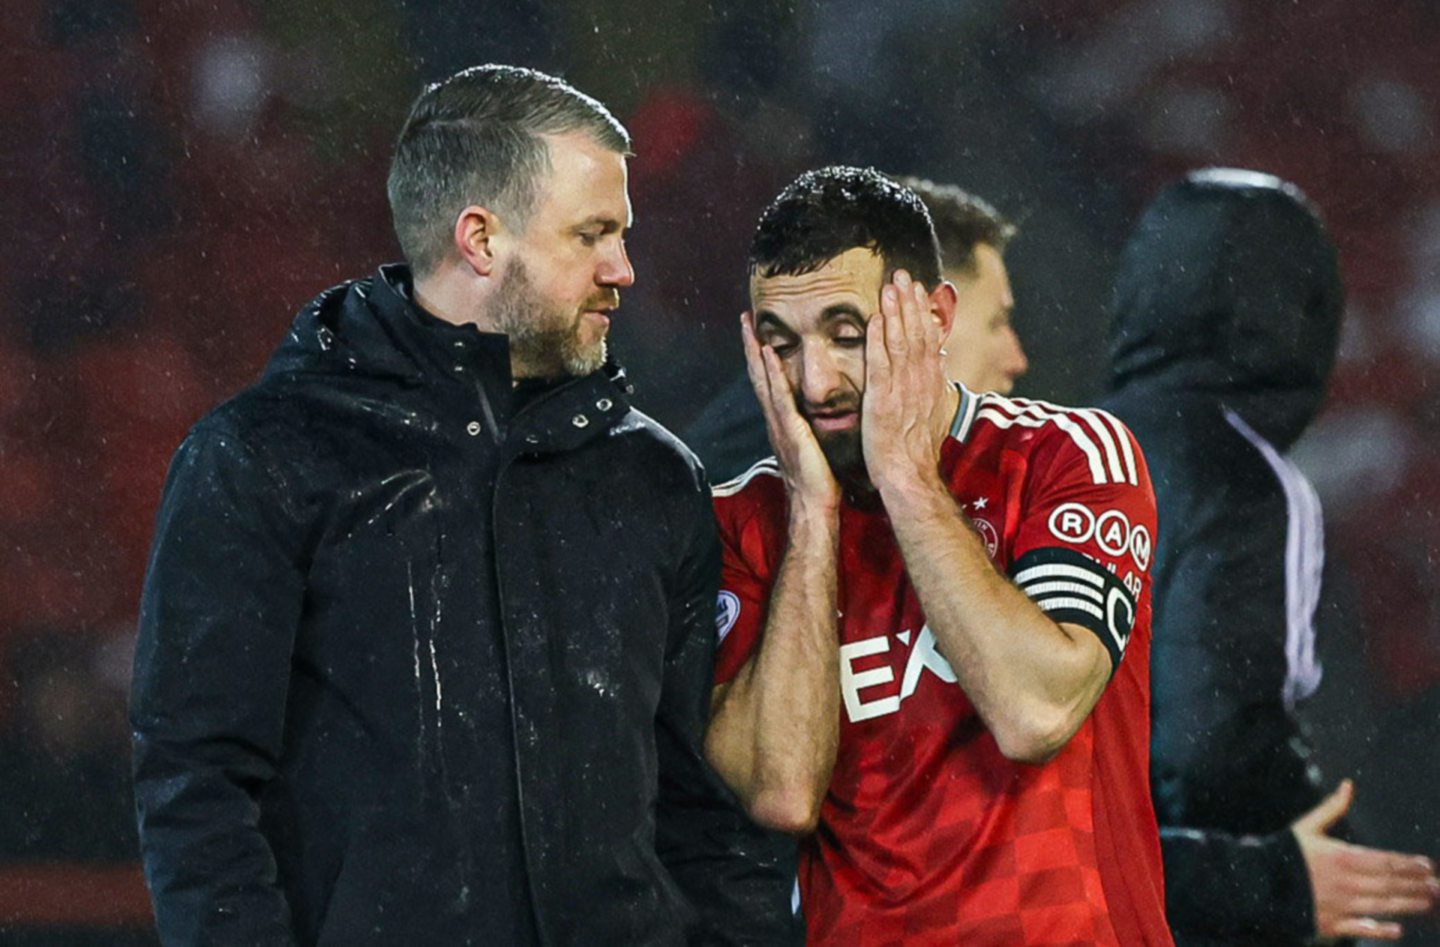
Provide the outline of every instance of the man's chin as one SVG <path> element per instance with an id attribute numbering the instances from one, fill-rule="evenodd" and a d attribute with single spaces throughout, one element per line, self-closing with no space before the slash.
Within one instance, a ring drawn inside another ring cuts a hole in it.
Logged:
<path id="1" fill-rule="evenodd" d="M 816 432 L 817 440 L 837 480 L 847 484 L 869 484 L 869 479 L 864 460 L 862 440 L 858 429 L 839 432 L 822 433 Z"/>
<path id="2" fill-rule="evenodd" d="M 581 345 L 574 336 L 562 336 L 552 333 L 543 338 L 512 339 L 511 356 L 517 367 L 517 377 L 547 379 L 587 376 L 602 368 L 607 358 L 607 347 L 604 340 L 590 345 Z"/>
<path id="3" fill-rule="evenodd" d="M 607 342 L 603 338 L 596 344 L 576 346 L 571 352 L 567 353 L 565 361 L 568 372 L 577 377 L 582 377 L 593 373 L 601 369 L 606 362 L 608 351 Z"/>

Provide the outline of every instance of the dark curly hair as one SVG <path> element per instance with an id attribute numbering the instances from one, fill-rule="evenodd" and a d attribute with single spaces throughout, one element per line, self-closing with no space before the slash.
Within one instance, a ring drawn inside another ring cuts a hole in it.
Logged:
<path id="1" fill-rule="evenodd" d="M 896 269 L 905 268 L 915 279 L 930 287 L 940 282 L 940 254 L 931 218 L 922 200 L 915 193 L 872 168 L 831 166 L 806 172 L 785 188 L 763 212 L 753 237 L 748 258 L 749 272 L 760 276 L 799 275 L 813 271 L 850 249 L 865 247 L 881 255 L 888 275 Z"/>

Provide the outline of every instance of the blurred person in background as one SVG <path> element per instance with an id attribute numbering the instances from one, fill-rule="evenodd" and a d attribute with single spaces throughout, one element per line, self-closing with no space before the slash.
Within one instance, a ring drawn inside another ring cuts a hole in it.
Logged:
<path id="1" fill-rule="evenodd" d="M 75 628 L 39 626 L 6 639 L 3 690 L 4 727 L 0 734 L 0 868 L 5 878 L 0 895 L 0 942 L 10 947 L 147 947 L 156 943 L 143 890 L 130 881 L 137 845 L 127 747 L 126 695 L 133 639 L 128 633 L 110 634 Z"/>
<path id="2" fill-rule="evenodd" d="M 125 750 L 127 738 L 123 681 L 109 680 L 105 673 L 106 643 L 89 634 L 46 629 L 17 636 L 6 650 L 7 685 L 13 692 L 13 714 L 0 738 L 0 780 L 4 803 L 0 808 L 0 860 L 36 862 L 124 862 L 134 858 L 136 839 Z"/>
<path id="3" fill-rule="evenodd" d="M 542 72 L 496 65 L 468 69 L 427 88 L 414 104 L 397 143 L 388 184 L 395 229 L 407 262 L 326 291 L 301 311 L 261 381 L 199 422 L 178 451 L 165 489 L 142 604 L 132 708 L 140 843 L 161 937 L 168 944 L 601 944 L 766 943 L 769 916 L 788 922 L 788 878 L 766 879 L 734 834 L 753 830 L 701 758 L 712 668 L 719 547 L 704 477 L 692 454 L 629 403 L 622 373 L 606 356 L 608 323 L 634 276 L 626 251 L 629 135 L 602 104 Z"/>
<path id="4" fill-rule="evenodd" d="M 1030 367 L 1012 320 L 1015 303 L 1004 258 L 1006 247 L 1018 232 L 1015 225 L 984 200 L 952 184 L 941 184 L 917 177 L 897 177 L 898 181 L 919 195 L 929 211 L 941 250 L 943 278 L 955 285 L 958 294 L 954 324 L 945 345 L 947 378 L 960 382 L 973 392 L 993 391 L 1003 395 L 1011 394 L 1016 382 Z"/>
<path id="5" fill-rule="evenodd" d="M 917 177 L 895 177 L 920 196 L 930 214 L 940 248 L 943 278 L 955 286 L 958 294 L 954 322 L 945 344 L 947 376 L 975 392 L 993 391 L 1009 395 L 1016 380 L 1028 370 L 1028 361 L 1012 323 L 1014 300 L 1004 257 L 1005 248 L 1018 232 L 1016 226 L 985 201 L 952 184 L 940 184 Z M 731 479 L 771 452 L 763 416 L 748 377 L 742 375 L 724 389 L 686 430 L 683 439 L 698 453 L 715 483 Z"/>
<path id="6" fill-rule="evenodd" d="M 1146 210 L 1124 251 L 1115 289 L 1108 409 L 1131 426 L 1152 465 L 1161 530 L 1154 554 L 1155 603 L 1152 782 L 1163 841 L 1169 918 L 1182 945 L 1310 943 L 1315 937 L 1399 938 L 1402 926 L 1392 918 L 1430 911 L 1439 889 L 1430 859 L 1350 845 L 1331 832 L 1353 802 L 1355 789 L 1348 779 L 1327 796 L 1295 709 L 1321 682 L 1313 635 L 1324 549 L 1321 510 L 1311 485 L 1285 454 L 1318 412 L 1335 358 L 1344 299 L 1335 248 L 1312 206 L 1293 185 L 1267 175 L 1230 169 L 1199 171 L 1163 191 Z"/>

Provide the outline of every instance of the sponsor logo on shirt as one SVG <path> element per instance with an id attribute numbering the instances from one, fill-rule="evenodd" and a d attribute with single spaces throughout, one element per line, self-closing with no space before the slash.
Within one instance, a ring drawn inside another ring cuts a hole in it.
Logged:
<path id="1" fill-rule="evenodd" d="M 922 629 L 908 657 L 898 692 L 891 687 L 895 681 L 894 668 L 887 663 L 857 671 L 856 663 L 873 656 L 888 653 L 891 647 L 890 636 L 882 635 L 845 644 L 839 648 L 841 693 L 847 717 L 853 724 L 898 712 L 903 701 L 916 692 L 922 672 L 927 670 L 944 682 L 952 684 L 957 680 L 955 672 L 938 650 L 933 632 L 926 624 Z M 907 631 L 897 636 L 904 645 L 909 643 L 911 633 Z"/>
<path id="2" fill-rule="evenodd" d="M 1148 570 L 1152 554 L 1153 542 L 1150 531 L 1142 524 L 1134 527 L 1131 534 L 1129 547 L 1136 564 L 1142 572 Z"/>
<path id="3" fill-rule="evenodd" d="M 1142 524 L 1133 526 L 1124 512 L 1114 509 L 1107 510 L 1097 515 L 1085 505 L 1073 501 L 1056 507 L 1049 518 L 1048 525 L 1052 535 L 1072 545 L 1082 545 L 1093 540 L 1100 550 L 1110 556 L 1120 558 L 1128 553 L 1142 572 L 1148 570 L 1153 548 L 1153 539 L 1147 527 Z"/>
<path id="4" fill-rule="evenodd" d="M 1048 524 L 1053 535 L 1067 542 L 1078 545 L 1087 542 L 1093 533 L 1096 519 L 1094 514 L 1083 504 L 1071 502 L 1057 506 L 1051 514 Z"/>

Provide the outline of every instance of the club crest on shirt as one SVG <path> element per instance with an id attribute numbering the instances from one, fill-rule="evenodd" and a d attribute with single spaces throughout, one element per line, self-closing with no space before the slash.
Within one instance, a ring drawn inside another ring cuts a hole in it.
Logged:
<path id="1" fill-rule="evenodd" d="M 994 525 L 984 518 L 972 518 L 971 521 L 975 529 L 984 542 L 989 558 L 995 559 L 999 546 L 999 537 Z"/>

